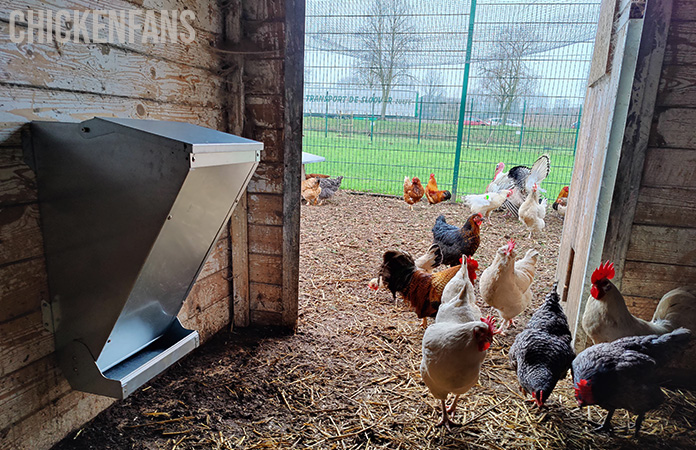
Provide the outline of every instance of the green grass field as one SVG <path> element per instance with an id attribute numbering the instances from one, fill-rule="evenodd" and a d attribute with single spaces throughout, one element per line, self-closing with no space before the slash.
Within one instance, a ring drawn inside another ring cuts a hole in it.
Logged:
<path id="1" fill-rule="evenodd" d="M 431 172 L 435 174 L 439 189 L 452 190 L 456 141 L 456 127 L 452 124 L 429 124 L 421 127 L 421 138 L 419 143 L 416 121 L 381 121 L 346 124 L 344 120 L 305 117 L 303 151 L 326 157 L 326 162 L 310 164 L 306 167 L 307 173 L 325 173 L 333 177 L 344 175 L 341 188 L 367 192 L 402 195 L 404 176 L 418 176 L 425 185 Z M 504 126 L 490 127 L 464 126 L 457 193 L 458 200 L 465 194 L 483 192 L 493 177 L 496 164 L 501 161 L 506 164 L 506 170 L 516 165 L 531 165 L 541 154 L 548 153 L 551 160 L 551 172 L 542 185 L 548 191 L 545 196 L 554 198 L 562 186 L 569 185 L 573 166 L 576 129 L 526 129 L 521 132 L 519 128 Z"/>

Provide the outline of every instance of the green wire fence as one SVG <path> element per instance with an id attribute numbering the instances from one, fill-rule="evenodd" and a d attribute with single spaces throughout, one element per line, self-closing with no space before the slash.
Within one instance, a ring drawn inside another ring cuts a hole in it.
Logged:
<path id="1" fill-rule="evenodd" d="M 306 171 L 344 177 L 342 187 L 360 191 L 401 195 L 404 177 L 418 176 L 425 183 L 434 172 L 440 189 L 448 189 L 458 198 L 465 194 L 483 192 L 493 178 L 496 164 L 503 161 L 508 168 L 521 164 L 530 166 L 542 153 L 551 156 L 551 173 L 543 185 L 551 196 L 570 182 L 599 11 L 599 0 L 568 2 L 501 0 L 479 1 L 432 0 L 426 3 L 408 0 L 307 0 L 303 150 L 325 157 L 327 161 L 310 165 Z"/>

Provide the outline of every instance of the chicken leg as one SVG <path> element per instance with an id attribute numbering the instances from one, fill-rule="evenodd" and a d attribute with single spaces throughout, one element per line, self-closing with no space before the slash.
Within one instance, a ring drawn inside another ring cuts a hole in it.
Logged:
<path id="1" fill-rule="evenodd" d="M 450 432 L 452 426 L 457 426 L 458 424 L 452 421 L 449 415 L 448 407 L 446 405 L 446 399 L 441 399 L 442 412 L 442 416 L 440 422 L 436 426 L 440 427 L 444 425 Z"/>
<path id="2" fill-rule="evenodd" d="M 608 411 L 607 415 L 603 423 L 600 427 L 595 428 L 594 431 L 599 432 L 605 431 L 606 432 L 611 432 L 613 428 L 611 424 L 611 420 L 613 416 L 615 409 L 614 411 L 613 409 Z"/>
<path id="3" fill-rule="evenodd" d="M 454 398 L 452 402 L 446 409 L 449 414 L 450 414 L 450 420 L 454 420 L 457 404 L 459 397 L 458 393 Z"/>

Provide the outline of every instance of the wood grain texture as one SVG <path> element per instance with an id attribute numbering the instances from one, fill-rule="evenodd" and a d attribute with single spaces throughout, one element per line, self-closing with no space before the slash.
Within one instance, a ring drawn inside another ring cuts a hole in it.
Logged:
<path id="1" fill-rule="evenodd" d="M 263 311 L 253 310 L 255 311 L 251 311 L 250 319 L 253 324 L 257 326 L 278 326 L 279 323 L 282 323 L 282 313 L 277 312 Z"/>
<path id="2" fill-rule="evenodd" d="M 670 28 L 668 42 L 665 53 L 665 65 L 692 65 L 696 64 L 696 48 L 693 44 L 696 40 L 696 21 L 688 21 L 686 22 L 674 21 Z"/>
<path id="3" fill-rule="evenodd" d="M 632 296 L 628 296 L 624 295 L 624 299 L 631 314 L 644 320 L 651 320 L 660 299 L 646 297 Z"/>
<path id="4" fill-rule="evenodd" d="M 261 162 L 283 162 L 284 154 L 284 130 L 259 128 L 255 130 L 251 138 L 264 143 L 264 148 L 261 153 Z"/>
<path id="5" fill-rule="evenodd" d="M 664 188 L 642 187 L 640 191 L 634 219 L 634 223 L 644 225 L 659 225 L 683 227 L 690 227 L 696 224 L 696 188 L 688 188 L 666 187 Z"/>
<path id="6" fill-rule="evenodd" d="M 224 269 L 198 281 L 193 286 L 178 315 L 183 320 L 188 320 L 201 313 L 201 312 L 222 299 L 229 298 L 231 294 L 230 285 L 227 268 Z"/>
<path id="7" fill-rule="evenodd" d="M 213 303 L 194 316 L 182 321 L 184 327 L 198 331 L 202 344 L 211 338 L 214 334 L 223 329 L 230 323 L 231 298 L 227 297 Z"/>
<path id="8" fill-rule="evenodd" d="M 300 224 L 300 188 L 302 168 L 302 144 L 304 65 L 305 3 L 301 0 L 285 0 L 285 22 L 284 35 L 285 39 L 284 74 L 284 119 L 283 123 L 285 148 L 283 160 L 285 168 L 283 179 L 284 186 L 283 203 L 283 260 L 282 325 L 292 329 L 296 329 L 298 316 Z"/>
<path id="9" fill-rule="evenodd" d="M 40 311 L 42 301 L 48 299 L 48 284 L 46 272 L 45 261 L 43 257 L 38 257 L 32 259 L 0 267 L 0 280 L 4 280 L 0 285 L 0 323 L 7 322 L 30 313 Z"/>
<path id="10" fill-rule="evenodd" d="M 692 65 L 665 65 L 662 70 L 660 81 L 660 86 L 657 101 L 658 107 L 691 107 L 696 104 L 696 66 Z"/>
<path id="11" fill-rule="evenodd" d="M 247 118 L 253 126 L 261 128 L 279 128 L 283 122 L 284 106 L 283 97 L 280 95 L 275 95 L 263 96 L 259 95 L 251 96 L 247 95 L 245 98 L 245 107 L 247 114 Z"/>
<path id="12" fill-rule="evenodd" d="M 282 313 L 283 309 L 282 294 L 282 287 L 278 285 L 250 282 L 250 307 L 252 312 L 261 311 Z M 281 325 L 277 323 L 273 325 Z"/>
<path id="13" fill-rule="evenodd" d="M 696 228 L 670 228 L 658 226 L 634 225 L 626 258 L 628 260 L 686 266 L 696 266 Z"/>
<path id="14" fill-rule="evenodd" d="M 168 43 L 164 44 L 152 42 L 143 38 L 143 31 L 145 23 L 144 14 L 134 16 L 133 29 L 126 23 L 127 36 L 133 36 L 125 42 L 115 41 L 111 44 L 100 44 L 109 48 L 123 48 L 146 55 L 156 56 L 160 58 L 194 67 L 217 70 L 219 66 L 219 55 L 215 48 L 221 39 L 222 23 L 218 24 L 215 31 L 201 29 L 197 20 L 190 21 L 196 33 L 195 39 L 189 44 L 180 41 L 175 44 Z M 60 10 L 73 10 L 86 11 L 95 9 L 94 3 L 87 0 L 53 0 L 42 3 L 42 10 L 51 10 L 54 14 Z M 29 9 L 37 9 L 34 0 L 18 0 L 12 2 L 12 6 L 0 7 L 0 21 L 9 22 L 10 12 L 14 10 L 25 11 Z M 137 4 L 124 0 L 100 0 L 99 9 L 120 11 L 139 10 L 143 9 Z M 72 32 L 62 21 L 60 31 L 63 36 L 72 36 Z M 91 32 L 93 25 L 93 14 L 88 14 L 85 21 L 87 29 Z M 156 23 L 159 30 L 160 16 L 159 10 L 155 10 Z M 180 26 L 179 33 L 188 34 Z"/>
<path id="15" fill-rule="evenodd" d="M 273 163 L 263 163 L 262 161 L 259 165 L 248 186 L 248 193 L 282 194 L 284 189 L 283 182 L 284 167 L 283 164 Z M 299 196 L 298 198 L 298 205 L 299 203 Z"/>
<path id="16" fill-rule="evenodd" d="M 269 225 L 283 225 L 283 196 L 272 194 L 249 194 L 248 213 L 248 222 L 252 224 Z"/>
<path id="17" fill-rule="evenodd" d="M 14 166 L 18 166 L 23 164 L 23 152 L 21 146 L 4 146 L 0 145 L 0 168 L 5 168 Z M 0 183 L 6 181 L 7 175 L 3 174 L 0 178 Z M 2 125 L 0 123 L 0 128 Z"/>
<path id="18" fill-rule="evenodd" d="M 69 384 L 56 363 L 54 357 L 51 355 L 40 359 L 0 379 L 0 409 L 3 413 L 0 417 L 0 429 L 4 429 L 14 423 L 19 421 L 33 412 L 39 410 L 66 393 L 71 389 Z"/>
<path id="19" fill-rule="evenodd" d="M 271 284 L 281 286 L 283 281 L 282 276 L 284 269 L 283 264 L 282 266 L 283 257 L 278 255 L 271 255 L 249 254 L 249 280 L 253 282 L 260 283 Z"/>
<path id="20" fill-rule="evenodd" d="M 642 179 L 647 172 L 646 157 L 657 93 L 671 15 L 672 0 L 667 0 L 660 2 L 652 2 L 646 6 L 641 37 L 630 94 L 621 148 L 611 202 L 622 207 L 611 207 L 608 214 L 607 223 L 602 252 L 602 259 L 614 261 L 618 283 L 623 273 L 623 266 L 631 234 Z"/>
<path id="21" fill-rule="evenodd" d="M 688 266 L 677 266 L 666 264 L 658 264 L 627 260 L 625 263 L 621 287 L 621 291 L 624 295 L 657 299 L 659 300 L 663 295 L 671 290 L 681 286 L 692 284 L 696 283 L 696 267 Z"/>
<path id="22" fill-rule="evenodd" d="M 216 242 L 215 247 L 206 261 L 196 281 L 203 279 L 230 266 L 230 238 L 227 230 L 222 237 Z"/>
<path id="23" fill-rule="evenodd" d="M 590 72 L 588 79 L 588 85 L 592 85 L 610 70 L 610 59 L 613 24 L 618 1 L 616 0 L 602 0 L 600 7 L 599 21 L 596 34 Z"/>
<path id="24" fill-rule="evenodd" d="M 233 305 L 233 327 L 245 327 L 250 324 L 249 307 L 249 254 L 247 214 L 247 194 L 243 193 L 239 201 L 232 214 L 230 224 L 231 246 L 231 250 Z"/>
<path id="25" fill-rule="evenodd" d="M 34 173 L 26 164 L 21 163 L 17 164 L 0 167 L 0 207 L 26 203 L 36 202 L 38 199 L 38 194 L 36 184 L 36 178 Z"/>
<path id="26" fill-rule="evenodd" d="M 16 450 L 32 450 L 47 449 L 59 441 L 70 431 L 84 424 L 87 419 L 93 417 L 114 403 L 115 399 L 75 391 L 71 391 L 29 416 L 14 424 L 5 430 L 7 434 L 3 438 L 2 443 L 6 448 Z"/>
<path id="27" fill-rule="evenodd" d="M 134 100 L 91 94 L 69 93 L 20 86 L 0 85 L 0 122 L 15 123 L 9 129 L 19 129 L 27 122 L 34 120 L 51 120 L 71 122 L 77 122 L 90 119 L 96 116 L 167 120 L 192 123 L 215 129 L 223 127 L 221 109 L 186 105 L 176 105 L 144 100 Z"/>
<path id="28" fill-rule="evenodd" d="M 0 250 L 0 265 L 42 256 L 44 252 L 42 236 L 39 221 L 39 209 L 37 203 L 4 207 L 0 207 Z"/>
<path id="29" fill-rule="evenodd" d="M 59 47 L 53 44 L 26 43 L 16 44 L 10 41 L 9 24 L 0 21 L 0 65 L 6 69 L 0 72 L 0 82 L 59 90 L 85 92 L 114 96 L 143 99 L 176 104 L 218 107 L 223 80 L 209 70 L 187 66 L 174 62 L 101 44 L 91 44 L 68 42 Z"/>
<path id="30" fill-rule="evenodd" d="M 677 0 L 674 5 L 673 9 L 672 22 L 692 22 L 696 21 L 696 0 Z"/>
<path id="31" fill-rule="evenodd" d="M 646 156 L 645 165 L 641 182 L 643 186 L 655 187 L 696 188 L 696 151 L 692 150 L 665 148 L 653 148 L 648 149 Z"/>
<path id="32" fill-rule="evenodd" d="M 26 366 L 54 352 L 54 342 L 53 335 L 44 329 L 41 312 L 38 311 L 4 323 L 0 324 L 0 377 L 9 374 Z"/>
<path id="33" fill-rule="evenodd" d="M 276 226 L 267 226 L 263 225 L 249 224 L 248 229 L 249 252 L 254 253 L 270 255 L 282 255 L 282 248 L 283 228 Z"/>

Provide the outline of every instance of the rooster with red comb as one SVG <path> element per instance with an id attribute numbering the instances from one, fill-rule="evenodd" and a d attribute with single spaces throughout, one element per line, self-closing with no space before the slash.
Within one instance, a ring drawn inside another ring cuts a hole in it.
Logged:
<path id="1" fill-rule="evenodd" d="M 629 312 L 624 299 L 620 291 L 611 281 L 615 275 L 615 269 L 613 264 L 608 261 L 601 265 L 592 273 L 590 295 L 586 303 L 582 319 L 582 327 L 594 343 L 610 342 L 623 337 L 656 334 L 664 334 L 682 325 L 674 321 L 673 317 L 682 316 L 691 318 L 690 324 L 695 323 L 696 310 L 693 304 L 694 297 L 687 292 L 685 296 L 664 296 L 658 307 L 658 311 L 664 311 L 664 317 L 655 317 L 649 322 L 634 316 Z M 681 313 L 667 316 L 667 311 Z"/>

